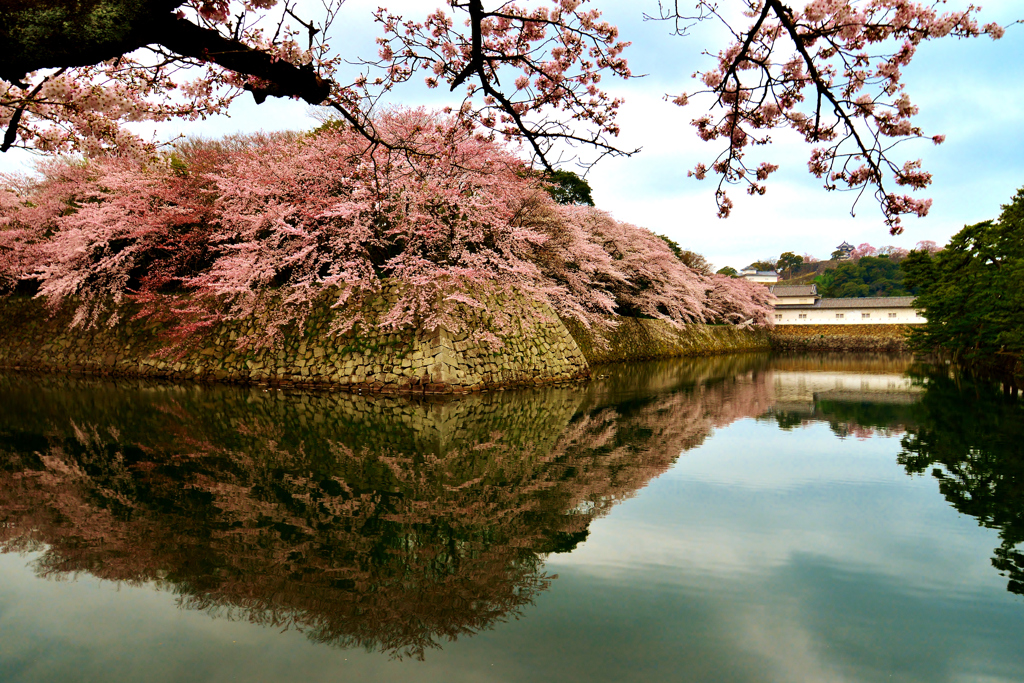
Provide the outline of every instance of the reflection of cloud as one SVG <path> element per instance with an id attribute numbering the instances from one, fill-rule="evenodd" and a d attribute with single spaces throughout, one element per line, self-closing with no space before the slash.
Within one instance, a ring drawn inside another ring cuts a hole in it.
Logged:
<path id="1" fill-rule="evenodd" d="M 0 526 L 9 550 L 31 550 L 35 568 L 51 577 L 79 576 L 79 586 L 19 578 L 9 587 L 7 569 L 25 559 L 1 556 L 0 620 L 5 652 L 64 662 L 69 649 L 129 661 L 160 656 L 163 639 L 174 633 L 176 655 L 160 661 L 161 670 L 204 681 L 254 671 L 253 679 L 335 679 L 342 657 L 361 662 L 359 680 L 625 680 L 643 670 L 645 680 L 737 681 L 866 680 L 881 672 L 919 681 L 1012 680 L 1020 670 L 1019 612 L 996 601 L 1007 593 L 988 563 L 994 535 L 948 508 L 931 477 L 907 478 L 895 460 L 896 439 L 841 440 L 820 421 L 789 433 L 758 417 L 773 406 L 774 371 L 802 372 L 794 365 L 752 356 L 611 367 L 605 380 L 575 387 L 494 394 L 436 403 L 313 394 L 0 376 Z M 415 654 L 438 643 L 446 650 L 414 666 L 315 645 L 327 642 Z M 115 601 L 67 599 L 79 592 L 102 596 L 96 577 L 126 581 Z M 904 417 L 904 406 L 885 406 L 883 413 L 857 415 L 832 403 L 842 421 Z M 5 637 L 26 624 L 65 651 Z M 487 637 L 446 639 L 490 628 L 520 610 L 527 618 Z M 46 608 L 19 612 L 17 599 L 32 592 L 49 596 Z M 27 678 L 58 680 L 37 660 Z M 256 630 L 209 614 L 280 627 Z M 168 615 L 168 591 L 188 610 Z M 547 592 L 541 582 L 553 571 L 561 576 Z M 98 623 L 91 634 L 77 626 L 90 618 Z M 244 641 L 248 656 L 231 658 Z M 287 625 L 306 634 L 278 634 Z"/>
<path id="2" fill-rule="evenodd" d="M 757 356 L 748 361 L 732 359 L 650 366 L 643 376 L 609 370 L 609 379 L 595 385 L 478 395 L 451 402 L 222 388 L 200 389 L 130 382 L 115 385 L 76 379 L 2 377 L 4 402 L 0 431 L 30 435 L 31 448 L 0 438 L 0 452 L 7 465 L 0 476 L 0 541 L 6 551 L 47 548 L 33 563 L 40 576 L 59 577 L 83 573 L 132 585 L 150 584 L 177 594 L 180 606 L 217 616 L 303 631 L 315 642 L 374 648 L 395 654 L 420 656 L 441 642 L 487 629 L 516 613 L 549 585 L 541 565 L 544 555 L 572 550 L 587 536 L 589 524 L 670 467 L 681 452 L 702 443 L 714 427 L 763 411 L 768 403 L 763 375 L 744 374 L 723 382 L 746 363 L 763 364 Z M 622 406 L 611 397 L 622 389 L 637 395 Z"/>
<path id="3" fill-rule="evenodd" d="M 968 595 L 996 579 L 987 560 L 992 534 L 978 534 L 973 520 L 951 516 L 932 480 L 907 477 L 895 459 L 900 447 L 897 439 L 877 439 L 867 442 L 840 441 L 822 424 L 781 440 L 773 425 L 748 421 L 737 425 L 686 455 L 641 497 L 595 527 L 586 546 L 571 555 L 549 558 L 548 565 L 561 572 L 568 566 L 597 576 L 622 578 L 639 573 L 673 573 L 696 588 L 723 580 L 738 581 L 782 571 L 809 555 L 820 565 L 884 577 L 903 585 L 911 575 L 916 590 Z M 923 559 L 922 547 L 932 554 Z"/>
<path id="4" fill-rule="evenodd" d="M 813 681 L 817 683 L 840 683 L 852 680 L 836 671 L 828 660 L 827 653 L 823 653 L 820 635 L 811 631 L 808 624 L 802 622 L 795 607 L 774 605 L 772 609 L 762 604 L 751 606 L 747 614 L 737 615 L 734 621 L 738 641 L 743 643 L 746 649 L 756 653 L 764 669 L 763 674 L 765 681 L 776 681 L 780 683 L 794 681 Z"/>

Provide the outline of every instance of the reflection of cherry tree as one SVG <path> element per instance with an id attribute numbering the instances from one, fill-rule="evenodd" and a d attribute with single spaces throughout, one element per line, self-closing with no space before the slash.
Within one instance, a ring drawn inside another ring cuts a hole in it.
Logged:
<path id="1" fill-rule="evenodd" d="M 558 388 L 472 397 L 452 403 L 414 403 L 406 400 L 320 394 L 287 394 L 223 388 L 195 389 L 127 383 L 119 387 L 91 382 L 2 378 L 4 402 L 0 427 L 0 543 L 5 551 L 39 551 L 35 566 L 41 576 L 61 577 L 81 571 L 112 581 L 153 584 L 176 593 L 183 607 L 303 632 L 317 642 L 379 649 L 397 656 L 417 656 L 447 640 L 484 630 L 524 609 L 551 581 L 542 571 L 545 554 L 571 550 L 586 537 L 591 522 L 669 467 L 682 451 L 700 443 L 714 427 L 763 410 L 769 386 L 752 373 L 744 380 L 669 384 L 621 405 L 596 388 Z"/>

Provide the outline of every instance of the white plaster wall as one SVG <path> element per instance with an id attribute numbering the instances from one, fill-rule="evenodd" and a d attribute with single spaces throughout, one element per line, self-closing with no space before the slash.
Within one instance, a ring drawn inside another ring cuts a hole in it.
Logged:
<path id="1" fill-rule="evenodd" d="M 915 387 L 909 377 L 895 374 L 872 374 L 833 372 L 798 372 L 774 371 L 772 378 L 773 392 L 775 400 L 786 402 L 813 402 L 814 394 L 833 391 L 844 392 L 875 393 L 902 392 L 917 393 L 923 391 L 923 387 Z"/>
<path id="2" fill-rule="evenodd" d="M 891 307 L 893 308 L 871 308 L 783 310 L 776 310 L 774 314 L 775 324 L 813 324 L 817 325 L 832 324 L 919 324 L 927 322 L 914 308 Z M 863 317 L 864 312 L 871 315 L 867 318 Z M 843 318 L 838 318 L 836 314 L 842 314 Z M 894 318 L 889 316 L 895 314 Z"/>

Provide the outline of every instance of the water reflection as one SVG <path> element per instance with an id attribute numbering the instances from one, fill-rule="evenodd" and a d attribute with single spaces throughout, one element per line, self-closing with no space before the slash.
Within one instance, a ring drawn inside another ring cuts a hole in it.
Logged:
<path id="1" fill-rule="evenodd" d="M 1015 397 L 1007 396 L 993 383 L 933 371 L 919 375 L 919 381 L 927 387 L 915 411 L 918 422 L 902 440 L 903 449 L 898 458 L 909 474 L 929 473 L 938 480 L 940 491 L 958 511 L 976 518 L 984 526 L 998 530 L 1002 542 L 991 563 L 1008 578 L 1008 591 L 1024 595 L 1024 554 L 1020 551 L 1024 540 L 1024 405 Z"/>
<path id="2" fill-rule="evenodd" d="M 952 505 L 999 529 L 1004 541 L 994 561 L 1020 592 L 1022 563 L 1020 406 L 983 391 L 965 413 L 962 389 L 940 377 L 911 382 L 906 358 L 776 357 L 756 355 L 608 367 L 592 384 L 472 396 L 448 402 L 344 395 L 0 375 L 0 550 L 39 552 L 34 571 L 47 578 L 86 573 L 107 580 L 154 586 L 177 594 L 180 607 L 302 632 L 315 642 L 377 650 L 399 657 L 422 657 L 426 650 L 516 616 L 551 584 L 544 557 L 571 551 L 587 537 L 593 521 L 642 488 L 715 430 L 742 418 L 772 419 L 785 429 L 825 421 L 838 436 L 905 433 L 901 461 L 910 473 L 933 469 Z"/>
<path id="3" fill-rule="evenodd" d="M 12 376 L 0 378 L 0 540 L 5 551 L 42 550 L 35 569 L 41 577 L 87 572 L 100 578 L 136 584 L 149 582 L 178 594 L 181 606 L 273 626 L 300 629 L 315 641 L 415 656 L 445 640 L 484 629 L 515 614 L 549 584 L 541 563 L 545 554 L 570 551 L 587 535 L 589 523 L 671 465 L 680 452 L 701 442 L 715 425 L 760 410 L 767 402 L 764 380 L 711 381 L 764 365 L 761 358 L 615 371 L 594 386 L 480 395 L 449 403 L 388 398 Z M 608 402 L 611 394 L 630 396 L 625 402 Z"/>
<path id="4" fill-rule="evenodd" d="M 877 435 L 888 436 L 902 433 L 916 422 L 914 406 L 920 399 L 923 388 L 908 375 L 913 360 L 908 357 L 847 354 L 824 355 L 795 355 L 775 358 L 772 363 L 773 401 L 771 408 L 762 418 L 774 420 L 784 430 L 817 422 L 826 422 L 837 436 L 864 439 Z"/>

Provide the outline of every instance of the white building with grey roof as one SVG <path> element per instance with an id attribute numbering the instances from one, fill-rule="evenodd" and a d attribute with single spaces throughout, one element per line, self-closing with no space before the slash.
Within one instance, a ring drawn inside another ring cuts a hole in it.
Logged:
<path id="1" fill-rule="evenodd" d="M 772 284 L 778 282 L 779 277 L 777 271 L 760 271 L 751 264 L 739 272 L 740 277 L 749 281 L 756 282 L 763 284 Z"/>
<path id="2" fill-rule="evenodd" d="M 776 298 L 774 320 L 776 325 L 831 324 L 921 324 L 927 321 L 913 305 L 914 296 L 896 297 L 824 298 L 818 297 L 816 285 L 791 286 L 775 285 L 768 287 Z"/>

